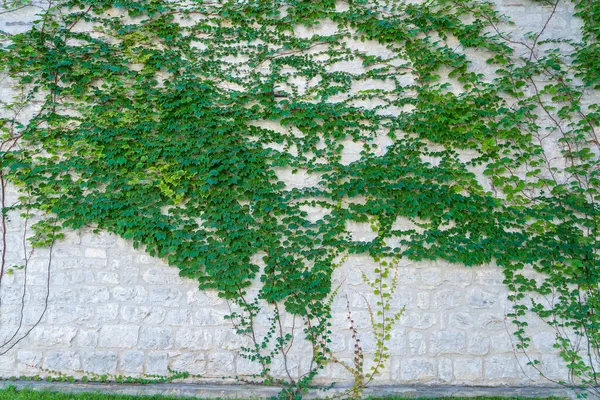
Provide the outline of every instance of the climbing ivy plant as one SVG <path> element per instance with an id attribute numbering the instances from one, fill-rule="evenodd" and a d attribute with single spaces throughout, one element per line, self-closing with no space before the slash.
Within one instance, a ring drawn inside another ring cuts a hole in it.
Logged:
<path id="1" fill-rule="evenodd" d="M 238 333 L 252 338 L 246 357 L 262 365 L 259 381 L 285 385 L 283 396 L 299 396 L 332 356 L 328 347 L 333 273 L 347 254 L 369 254 L 387 278 L 398 259 L 425 260 L 442 259 L 469 267 L 494 262 L 505 271 L 520 349 L 528 349 L 526 314 L 535 312 L 557 331 L 556 345 L 572 373 L 572 383 L 590 390 L 598 383 L 597 360 L 600 338 L 598 269 L 598 106 L 590 100 L 600 84 L 598 39 L 600 8 L 599 0 L 574 0 L 576 14 L 583 22 L 582 39 L 548 38 L 545 32 L 562 0 L 536 1 L 548 18 L 539 31 L 518 38 L 505 32 L 508 22 L 489 2 L 477 0 L 425 0 L 421 2 L 346 0 L 195 1 L 172 0 L 59 0 L 50 2 L 27 33 L 4 34 L 0 57 L 4 75 L 14 90 L 14 99 L 3 99 L 1 178 L 22 189 L 23 201 L 17 207 L 46 215 L 36 226 L 35 246 L 51 245 L 62 228 L 76 229 L 86 226 L 115 233 L 179 269 L 181 275 L 198 281 L 200 289 L 213 289 L 237 308 L 230 317 Z M 278 380 L 269 373 L 274 356 L 287 353 L 294 337 L 283 332 L 280 315 L 284 311 L 303 321 L 304 336 L 313 346 L 313 361 L 304 376 Z M 263 306 L 275 310 L 271 329 L 259 339 L 253 324 Z M 357 241 L 347 228 L 354 223 L 370 223 L 376 236 L 370 241 Z M 473 54 L 489 59 L 486 68 L 473 66 Z"/>

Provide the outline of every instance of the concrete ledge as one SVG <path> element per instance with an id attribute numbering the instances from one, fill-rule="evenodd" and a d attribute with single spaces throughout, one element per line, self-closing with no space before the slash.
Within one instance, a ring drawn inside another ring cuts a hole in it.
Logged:
<path id="1" fill-rule="evenodd" d="M 281 389 L 274 387 L 257 386 L 249 385 L 176 383 L 150 384 L 81 383 L 48 382 L 44 381 L 11 381 L 5 380 L 0 382 L 0 388 L 11 386 L 36 390 L 56 391 L 73 393 L 96 392 L 115 394 L 146 395 L 166 395 L 186 397 L 248 399 L 269 398 L 276 395 Z M 375 396 L 382 397 L 395 395 L 410 398 L 464 397 L 485 396 L 510 397 L 547 397 L 576 398 L 576 393 L 572 390 L 556 386 L 485 387 L 480 386 L 434 385 L 419 385 L 409 386 L 384 385 L 370 387 L 365 392 L 365 396 Z M 341 386 L 325 391 L 313 390 L 304 397 L 308 398 L 316 398 L 343 392 L 347 386 Z"/>

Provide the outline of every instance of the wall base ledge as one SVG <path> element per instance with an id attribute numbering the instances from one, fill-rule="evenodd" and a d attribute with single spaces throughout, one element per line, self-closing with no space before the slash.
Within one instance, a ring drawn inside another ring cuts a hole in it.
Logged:
<path id="1" fill-rule="evenodd" d="M 157 394 L 186 397 L 248 399 L 269 398 L 279 392 L 280 388 L 255 385 L 231 384 L 164 383 L 160 384 L 137 384 L 61 382 L 10 380 L 2 380 L 0 384 L 1 389 L 12 385 L 19 389 L 26 388 L 37 390 L 57 391 L 74 393 L 93 392 L 100 392 L 114 394 L 147 395 L 153 395 Z M 549 397 L 576 398 L 576 391 L 555 385 L 549 386 L 481 386 L 453 385 L 375 385 L 365 390 L 365 396 L 376 396 L 381 397 L 394 395 L 409 398 L 467 397 L 482 396 L 515 397 Z M 341 392 L 349 386 L 340 385 L 325 392 L 315 390 L 306 395 L 305 398 L 316 398 Z"/>

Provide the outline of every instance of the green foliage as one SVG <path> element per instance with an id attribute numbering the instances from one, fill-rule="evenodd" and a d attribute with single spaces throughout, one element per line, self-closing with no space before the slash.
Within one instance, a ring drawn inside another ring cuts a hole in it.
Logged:
<path id="1" fill-rule="evenodd" d="M 237 309 L 230 316 L 238 333 L 252 339 L 246 356 L 262 366 L 259 382 L 284 385 L 283 397 L 299 398 L 329 359 L 327 343 L 332 295 L 331 276 L 345 255 L 366 253 L 382 266 L 406 256 L 414 261 L 442 259 L 470 267 L 495 261 L 506 272 L 521 349 L 528 347 L 524 317 L 531 310 L 557 329 L 557 346 L 580 385 L 598 384 L 591 358 L 599 348 L 598 241 L 598 106 L 585 103 L 586 93 L 598 84 L 598 1 L 578 1 L 575 9 L 584 22 L 583 40 L 543 40 L 543 30 L 518 42 L 497 29 L 505 20 L 489 3 L 475 0 L 428 0 L 420 4 L 397 2 L 226 1 L 218 2 L 61 0 L 42 13 L 32 30 L 5 38 L 0 60 L 18 95 L 3 107 L 1 157 L 2 175 L 25 192 L 24 211 L 41 210 L 48 218 L 37 224 L 33 245 L 49 246 L 63 228 L 90 226 L 117 234 L 181 270 L 180 275 L 198 280 L 200 289 L 215 289 Z M 285 356 L 294 338 L 281 327 L 283 310 L 302 320 L 304 337 L 314 346 L 310 370 L 300 378 L 274 379 L 269 370 L 275 356 Z M 475 72 L 465 50 L 487 52 L 495 76 Z M 353 223 L 371 222 L 377 237 L 370 241 L 355 241 L 345 228 Z M 254 331 L 255 319 L 264 306 L 272 311 L 271 327 L 262 338 Z M 285 170 L 315 179 L 316 185 L 292 188 L 284 183 Z M 24 107 L 42 103 L 26 121 L 19 116 Z M 306 207 L 321 207 L 325 216 L 312 221 Z M 360 154 L 350 162 L 346 158 L 350 146 L 360 146 Z M 388 331 L 376 324 L 377 342 L 384 343 Z M 585 339 L 592 350 L 583 349 L 567 332 Z M 475 174 L 479 170 L 490 180 L 485 187 Z M 261 290 L 253 297 L 249 288 L 259 280 Z M 415 228 L 399 227 L 398 219 L 411 222 Z M 542 273 L 538 281 L 528 276 L 530 269 Z M 524 47 L 527 54 L 516 54 L 511 46 Z M 566 167 L 560 167 L 552 158 L 558 156 Z"/>

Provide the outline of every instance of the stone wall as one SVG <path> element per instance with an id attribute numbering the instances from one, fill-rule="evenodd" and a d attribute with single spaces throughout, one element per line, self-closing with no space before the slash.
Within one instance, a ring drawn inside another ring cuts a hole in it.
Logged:
<path id="1" fill-rule="evenodd" d="M 5 342 L 18 328 L 23 303 L 22 327 L 16 338 L 21 337 L 39 318 L 43 310 L 49 284 L 48 306 L 40 324 L 24 339 L 0 358 L 0 376 L 47 375 L 55 371 L 77 376 L 88 373 L 136 376 L 143 374 L 168 374 L 168 368 L 197 374 L 214 379 L 257 372 L 256 365 L 237 355 L 244 341 L 234 333 L 231 323 L 223 318 L 229 312 L 228 305 L 213 292 L 199 291 L 194 280 L 179 277 L 177 269 L 132 248 L 132 244 L 108 233 L 68 232 L 66 239 L 55 246 L 49 264 L 49 249 L 36 250 L 28 261 L 26 290 L 22 303 L 25 271 L 17 270 L 3 279 L 0 339 Z M 378 383 L 443 383 L 485 385 L 517 385 L 546 382 L 525 365 L 527 360 L 513 351 L 510 322 L 505 316 L 511 309 L 501 270 L 493 265 L 472 268 L 440 262 L 405 262 L 400 265 L 399 286 L 393 302 L 394 308 L 407 307 L 389 342 L 391 361 Z M 338 357 L 348 360 L 352 357 L 352 342 L 347 317 L 346 295 L 367 359 L 374 351 L 367 305 L 360 293 L 369 296 L 369 290 L 363 283 L 361 272 L 372 268 L 369 257 L 351 257 L 336 273 L 336 282 L 344 282 L 334 304 L 332 348 Z M 553 353 L 554 334 L 544 325 L 532 319 L 534 326 L 532 356 L 539 356 L 546 374 L 554 378 L 563 376 L 560 359 Z M 11 215 L 8 231 L 8 265 L 23 265 L 23 220 Z M 318 377 L 323 380 L 347 381 L 352 377 L 338 365 L 331 365 Z M 299 347 L 290 357 L 297 372 L 306 368 L 300 355 L 306 348 Z M 276 365 L 274 373 L 283 374 L 282 365 Z M 265 328 L 269 322 L 264 320 L 259 323 Z"/>
<path id="2" fill-rule="evenodd" d="M 68 232 L 65 239 L 53 247 L 51 260 L 49 249 L 35 250 L 27 263 L 27 271 L 17 270 L 3 277 L 1 295 L 0 344 L 17 332 L 10 344 L 23 337 L 12 349 L 0 350 L 0 376 L 49 375 L 56 371 L 77 377 L 87 373 L 137 376 L 144 374 L 168 374 L 168 369 L 185 370 L 209 380 L 257 372 L 256 367 L 237 354 L 245 342 L 233 332 L 231 323 L 223 318 L 229 313 L 228 304 L 214 293 L 198 291 L 196 282 L 178 276 L 178 270 L 133 248 L 129 242 L 105 233 L 94 234 L 90 231 Z M 376 383 L 411 384 L 523 385 L 547 383 L 536 371 L 526 366 L 527 357 L 514 351 L 511 334 L 513 327 L 506 315 L 511 309 L 501 269 L 493 265 L 469 268 L 442 262 L 404 262 L 400 265 L 399 286 L 392 305 L 397 309 L 406 306 L 406 310 L 393 332 L 389 347 L 392 355 L 389 364 Z M 371 300 L 360 272 L 372 269 L 370 258 L 354 256 L 348 259 L 336 272 L 336 282 L 342 285 L 334 304 L 332 348 L 340 359 L 351 359 L 353 346 L 347 318 L 347 298 L 367 358 L 373 354 L 374 344 L 370 331 L 368 306 L 361 293 Z M 565 370 L 553 347 L 554 335 L 551 328 L 531 317 L 532 344 L 530 354 L 541 361 L 541 368 L 549 378 L 565 378 Z M 522 0 L 497 0 L 499 7 L 515 19 L 514 34 L 518 35 L 541 28 L 550 9 Z M 7 265 L 22 265 L 30 249 L 22 247 L 25 220 L 11 213 L 7 233 Z M 572 17 L 572 4 L 562 2 L 544 37 L 577 37 L 580 22 Z M 0 31 L 17 32 L 28 28 L 36 9 L 28 6 L 13 13 L 0 14 Z M 351 376 L 338 365 L 329 365 L 318 378 L 324 381 L 350 382 Z M 299 338 L 298 346 L 290 357 L 290 368 L 298 374 L 306 369 L 305 347 Z M 301 186 L 311 185 L 309 178 L 282 171 L 282 179 Z M 372 234 L 367 224 L 348 227 L 356 237 L 367 238 Z M 282 363 L 275 361 L 274 372 L 283 375 Z M 26 336 L 27 331 L 41 316 L 41 322 Z M 264 328 L 269 324 L 266 316 L 258 323 Z M 474 65 L 485 66 L 482 54 Z M 284 321 L 288 328 L 292 326 L 291 318 Z M 14 199 L 16 192 L 7 194 Z"/>

